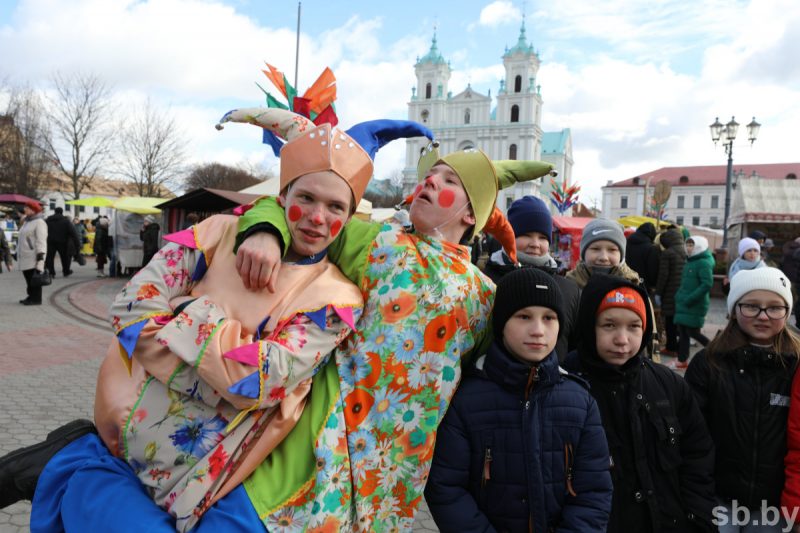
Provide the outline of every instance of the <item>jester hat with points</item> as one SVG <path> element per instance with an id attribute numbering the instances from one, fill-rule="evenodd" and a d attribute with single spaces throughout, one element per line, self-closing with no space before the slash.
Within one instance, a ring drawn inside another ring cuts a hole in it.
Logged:
<path id="1" fill-rule="evenodd" d="M 378 150 L 390 141 L 400 138 L 422 136 L 432 139 L 433 135 L 429 129 L 415 122 L 398 120 L 377 120 L 360 123 L 345 132 L 328 124 L 316 125 L 310 120 L 294 112 L 277 108 L 245 108 L 230 111 L 222 117 L 216 127 L 221 130 L 226 122 L 250 123 L 275 133 L 287 141 L 280 150 L 281 165 L 280 178 L 281 192 L 293 181 L 306 174 L 323 171 L 332 171 L 346 181 L 352 191 L 356 206 L 362 197 L 373 172 L 373 159 Z"/>

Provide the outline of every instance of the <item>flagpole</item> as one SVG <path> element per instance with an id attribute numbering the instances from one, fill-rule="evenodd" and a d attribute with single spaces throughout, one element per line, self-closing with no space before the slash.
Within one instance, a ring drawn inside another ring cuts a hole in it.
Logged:
<path id="1" fill-rule="evenodd" d="M 296 52 L 295 71 L 294 86 L 296 90 L 298 87 L 299 55 L 300 30 L 301 18 L 301 2 L 298 2 L 297 19 L 296 44 Z"/>

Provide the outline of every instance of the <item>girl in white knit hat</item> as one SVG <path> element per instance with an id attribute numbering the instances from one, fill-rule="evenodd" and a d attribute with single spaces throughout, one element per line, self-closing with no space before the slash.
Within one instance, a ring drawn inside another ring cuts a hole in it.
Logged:
<path id="1" fill-rule="evenodd" d="M 714 512 L 720 532 L 749 531 L 748 526 L 760 524 L 758 531 L 787 531 L 785 520 L 778 511 L 784 486 L 783 460 L 787 450 L 787 427 L 792 383 L 800 351 L 800 338 L 786 326 L 793 303 L 790 280 L 780 270 L 769 267 L 752 270 L 742 270 L 732 279 L 727 304 L 730 320 L 725 329 L 693 358 L 685 377 L 697 396 L 716 447 L 715 481 L 719 505 Z M 741 524 L 744 513 L 742 509 L 749 509 L 749 522 Z M 761 516 L 764 507 L 769 510 Z"/>

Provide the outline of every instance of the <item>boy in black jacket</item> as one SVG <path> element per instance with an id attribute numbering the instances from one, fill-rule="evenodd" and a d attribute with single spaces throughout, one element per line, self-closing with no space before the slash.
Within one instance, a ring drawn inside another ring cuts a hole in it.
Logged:
<path id="1" fill-rule="evenodd" d="M 605 531 L 611 504 L 611 483 L 608 453 L 597 406 L 581 379 L 568 375 L 559 368 L 555 348 L 560 323 L 563 319 L 562 298 L 558 286 L 550 275 L 535 269 L 520 269 L 505 276 L 498 285 L 493 313 L 494 340 L 487 355 L 477 361 L 478 373 L 461 384 L 440 427 L 425 496 L 434 519 L 441 531 L 547 531 L 572 532 Z"/>
<path id="2" fill-rule="evenodd" d="M 643 357 L 644 348 L 652 337 L 651 305 L 644 289 L 621 278 L 597 274 L 592 276 L 583 290 L 578 318 L 578 327 L 582 334 L 577 350 L 568 357 L 566 366 L 588 380 L 600 410 L 611 457 L 611 473 L 614 484 L 613 504 L 608 529 L 609 533 L 650 533 L 712 531 L 712 509 L 715 505 L 713 473 L 714 462 L 713 443 L 692 392 L 682 378 L 670 370 Z"/>

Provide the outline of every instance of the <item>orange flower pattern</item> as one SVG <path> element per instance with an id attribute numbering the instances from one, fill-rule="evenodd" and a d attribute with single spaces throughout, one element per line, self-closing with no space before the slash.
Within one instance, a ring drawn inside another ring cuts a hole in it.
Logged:
<path id="1" fill-rule="evenodd" d="M 411 531 L 430 465 L 437 428 L 449 404 L 459 380 L 461 355 L 469 351 L 486 331 L 494 287 L 491 282 L 472 265 L 464 248 L 408 233 L 386 223 L 370 245 L 368 267 L 360 285 L 366 297 L 365 312 L 356 330 L 334 353 L 340 377 L 341 396 L 315 444 L 316 476 L 301 496 L 263 518 L 266 525 L 274 525 L 283 517 L 292 516 L 297 530 L 324 531 L 335 525 L 339 531 Z"/>

